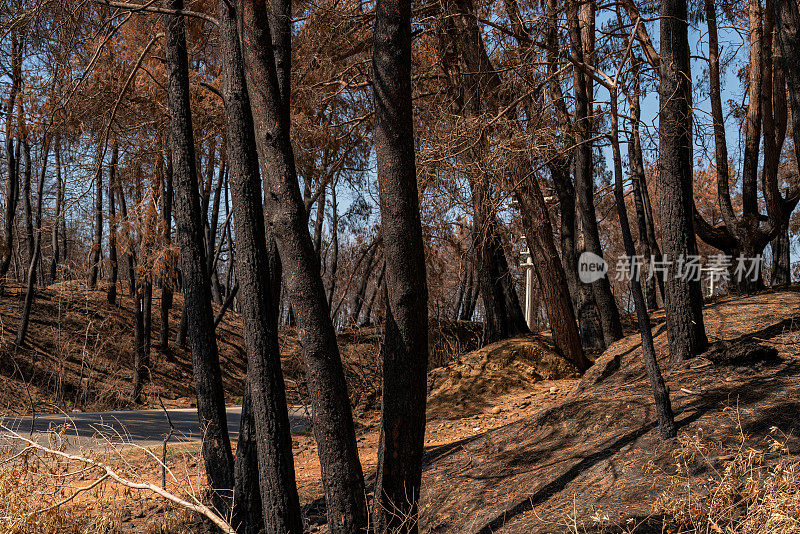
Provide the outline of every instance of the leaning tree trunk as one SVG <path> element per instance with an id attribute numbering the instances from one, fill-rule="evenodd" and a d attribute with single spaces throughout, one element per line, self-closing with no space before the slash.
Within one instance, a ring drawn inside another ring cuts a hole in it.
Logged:
<path id="1" fill-rule="evenodd" d="M 514 181 L 520 184 L 517 193 L 527 242 L 535 267 L 535 271 L 546 308 L 555 346 L 564 357 L 575 365 L 581 373 L 591 365 L 584 354 L 566 277 L 553 238 L 553 232 L 549 216 L 537 177 L 532 172 L 529 176 Z"/>
<path id="2" fill-rule="evenodd" d="M 656 358 L 650 321 L 640 280 L 639 272 L 630 272 L 630 284 L 634 302 L 642 344 L 642 349 L 646 371 L 653 390 L 661 438 L 668 439 L 676 437 L 676 428 L 668 389 L 664 381 Z M 617 91 L 613 89 L 610 93 L 611 109 L 611 137 L 615 179 L 614 186 L 614 194 L 625 250 L 632 264 L 636 257 L 636 252 L 628 218 L 624 195 L 621 154 L 619 144 L 617 100 Z"/>
<path id="3" fill-rule="evenodd" d="M 236 14 L 232 6 L 220 2 L 220 50 L 223 63 L 223 93 L 225 101 L 229 179 L 232 196 L 235 233 L 237 241 L 236 268 L 242 317 L 245 325 L 244 338 L 248 359 L 246 393 L 247 404 L 243 406 L 243 417 L 236 459 L 235 506 L 234 516 L 239 531 L 256 533 L 263 528 L 268 532 L 303 533 L 303 526 L 300 504 L 295 481 L 291 436 L 278 341 L 278 317 L 273 293 L 281 288 L 271 286 L 270 269 L 262 201 L 262 193 L 254 129 L 237 26 Z M 256 472 L 258 485 L 250 478 Z"/>
<path id="4" fill-rule="evenodd" d="M 307 217 L 297 178 L 289 132 L 290 122 L 288 93 L 281 97 L 268 16 L 264 3 L 253 0 L 240 0 L 237 4 L 239 11 L 239 24 L 245 59 L 248 90 L 251 98 L 257 145 L 263 178 L 266 184 L 270 232 L 275 238 L 284 268 L 287 273 L 286 284 L 298 321 L 309 392 L 313 411 L 313 426 L 319 452 L 329 525 L 332 532 L 355 532 L 366 528 L 367 518 L 363 475 L 356 445 L 354 425 L 342 364 L 319 269 L 318 259 L 308 230 Z M 291 18 L 284 16 L 280 22 L 282 29 L 291 24 Z"/>
<path id="5" fill-rule="evenodd" d="M 173 155 L 173 176 L 175 191 L 175 209 L 185 301 L 185 308 L 197 397 L 198 414 L 204 435 L 202 450 L 209 485 L 213 492 L 213 503 L 222 514 L 226 513 L 230 505 L 230 492 L 233 488 L 233 460 L 227 425 L 223 386 L 217 346 L 214 332 L 210 290 L 203 240 L 203 229 L 200 211 L 194 142 L 189 96 L 188 62 L 184 17 L 173 12 L 183 10 L 183 0 L 165 0 L 165 7 L 171 12 L 164 15 L 165 65 L 168 76 L 168 105 Z"/>
<path id="6" fill-rule="evenodd" d="M 659 172 L 661 187 L 661 218 L 662 244 L 665 260 L 670 261 L 665 284 L 665 309 L 670 358 L 673 365 L 679 365 L 686 359 L 702 352 L 708 345 L 702 313 L 702 297 L 699 281 L 690 281 L 676 275 L 677 262 L 680 257 L 686 258 L 697 253 L 693 220 L 693 194 L 691 120 L 691 83 L 686 0 L 661 0 L 661 40 L 659 138 Z"/>
<path id="7" fill-rule="evenodd" d="M 640 123 L 640 99 L 639 68 L 637 60 L 632 60 L 635 62 L 633 71 L 634 85 L 631 106 L 631 134 L 628 140 L 628 153 L 637 219 L 637 223 L 642 254 L 648 262 L 661 261 L 661 252 L 656 240 L 652 211 L 649 194 L 647 187 L 642 151 L 639 127 Z M 652 276 L 645 283 L 645 293 L 648 309 L 657 309 L 656 287 L 657 283 L 663 298 L 664 290 L 662 277 Z"/>
<path id="8" fill-rule="evenodd" d="M 420 493 L 426 414 L 428 344 L 427 284 L 424 248 L 420 218 L 414 147 L 411 74 L 411 0 L 377 0 L 373 55 L 373 90 L 376 124 L 375 139 L 381 220 L 385 257 L 392 259 L 386 263 L 386 320 L 383 349 L 382 416 L 375 491 L 374 526 L 377 532 L 418 532 L 417 505 Z"/>

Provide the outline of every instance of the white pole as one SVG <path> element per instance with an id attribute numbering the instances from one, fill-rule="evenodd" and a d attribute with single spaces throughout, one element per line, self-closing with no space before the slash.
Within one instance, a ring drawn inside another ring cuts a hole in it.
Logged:
<path id="1" fill-rule="evenodd" d="M 525 279 L 526 283 L 525 290 L 525 299 L 524 316 L 529 329 L 533 329 L 534 320 L 533 297 L 533 268 L 534 266 L 529 249 L 521 251 L 525 261 L 519 265 L 525 269 Z"/>

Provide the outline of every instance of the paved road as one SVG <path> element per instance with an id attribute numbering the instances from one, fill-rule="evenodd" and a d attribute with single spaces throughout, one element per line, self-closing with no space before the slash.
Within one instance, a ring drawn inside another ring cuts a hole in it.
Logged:
<path id="1" fill-rule="evenodd" d="M 134 445 L 147 447 L 161 444 L 170 431 L 170 426 L 163 410 L 141 410 L 134 411 L 94 412 L 38 415 L 34 418 L 29 416 L 3 419 L 2 424 L 26 437 L 30 434 L 33 421 L 33 435 L 38 440 L 49 439 L 48 431 L 62 426 L 66 428 L 64 435 L 68 442 L 68 449 L 84 448 L 107 444 L 108 440 L 123 447 Z M 167 409 L 174 431 L 169 442 L 196 442 L 201 440 L 201 432 L 196 409 Z M 291 427 L 294 433 L 309 429 L 310 419 L 303 406 L 291 406 L 289 410 Z M 241 414 L 241 407 L 227 408 L 227 417 L 230 436 L 234 439 L 238 437 Z M 7 434 L 0 430 L 0 442 L 8 438 Z"/>

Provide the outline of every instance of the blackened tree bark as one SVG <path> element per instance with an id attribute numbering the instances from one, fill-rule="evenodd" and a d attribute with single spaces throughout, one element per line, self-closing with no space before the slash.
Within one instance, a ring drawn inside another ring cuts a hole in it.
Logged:
<path id="1" fill-rule="evenodd" d="M 800 59 L 800 11 L 797 4 L 789 0 L 774 0 L 773 6 L 775 23 L 783 60 L 784 70 L 788 89 L 792 120 L 792 130 L 796 159 L 800 163 L 800 71 L 796 68 Z"/>
<path id="2" fill-rule="evenodd" d="M 553 230 L 538 180 L 534 172 L 513 181 L 519 185 L 516 191 L 528 246 L 532 254 L 534 268 L 545 305 L 551 330 L 556 347 L 563 356 L 575 365 L 580 372 L 585 371 L 591 364 L 584 354 L 565 273 L 559 258 L 553 237 Z"/>
<path id="3" fill-rule="evenodd" d="M 116 205 L 114 192 L 118 159 L 118 145 L 115 138 L 112 147 L 112 152 L 111 161 L 109 167 L 108 195 L 109 223 L 109 238 L 108 242 L 109 250 L 109 285 L 107 293 L 107 300 L 109 304 L 115 305 L 117 296 L 118 266 Z"/>
<path id="4" fill-rule="evenodd" d="M 486 336 L 488 343 L 511 337 L 529 331 L 519 301 L 508 266 L 502 240 L 496 229 L 497 222 L 495 213 L 490 207 L 493 201 L 490 197 L 491 190 L 483 176 L 472 186 L 474 223 L 476 230 L 474 240 L 477 281 L 484 309 Z"/>
<path id="5" fill-rule="evenodd" d="M 44 192 L 44 185 L 50 145 L 50 139 L 46 132 L 44 133 L 43 148 L 42 167 L 37 188 L 36 217 L 35 237 L 34 248 L 29 261 L 29 267 L 27 277 L 27 285 L 21 321 L 17 332 L 16 341 L 16 346 L 21 346 L 25 345 L 27 332 L 29 324 L 31 311 L 35 297 L 35 287 L 37 279 L 38 265 L 41 252 L 42 222 L 42 208 Z"/>
<path id="6" fill-rule="evenodd" d="M 5 126 L 7 165 L 7 179 L 5 189 L 5 202 L 4 241 L 2 255 L 0 262 L 0 277 L 5 277 L 10 266 L 13 255 L 13 243 L 15 224 L 15 218 L 19 194 L 19 178 L 18 174 L 19 164 L 19 140 L 15 145 L 15 141 L 13 122 L 16 99 L 21 87 L 22 79 L 21 67 L 22 63 L 22 56 L 19 43 L 18 32 L 15 28 L 10 31 L 11 43 L 11 78 L 12 82 L 6 107 L 6 122 Z"/>
<path id="7" fill-rule="evenodd" d="M 248 411 L 242 422 L 244 441 L 240 439 L 236 456 L 235 516 L 246 532 L 257 532 L 263 527 L 268 532 L 303 533 L 303 524 L 295 479 L 290 429 L 278 341 L 278 318 L 272 293 L 281 287 L 271 287 L 270 272 L 255 135 L 237 26 L 237 16 L 232 5 L 220 2 L 220 54 L 223 66 L 223 93 L 225 101 L 229 177 L 233 206 L 235 234 L 237 239 L 236 268 L 242 317 L 245 325 L 244 336 L 248 359 L 246 394 Z M 251 475 L 253 471 L 258 474 L 259 485 L 254 487 Z"/>
<path id="8" fill-rule="evenodd" d="M 640 60 L 633 58 L 633 88 L 631 98 L 631 132 L 628 142 L 628 154 L 632 183 L 641 251 L 647 261 L 662 261 L 661 252 L 656 239 L 650 197 L 646 180 L 640 134 L 640 84 L 639 80 Z M 663 298 L 664 290 L 662 277 L 652 276 L 646 281 L 644 288 L 648 309 L 654 309 L 658 308 L 656 293 L 656 283 L 660 289 Z"/>
<path id="9" fill-rule="evenodd" d="M 675 275 L 679 258 L 697 254 L 693 218 L 693 194 L 691 120 L 691 83 L 686 0 L 661 0 L 661 38 L 659 138 L 659 174 L 661 181 L 661 229 L 663 252 L 670 263 L 665 284 L 665 309 L 670 358 L 673 365 L 680 365 L 684 360 L 704 351 L 708 344 L 702 313 L 702 296 L 699 281 L 691 281 Z"/>
<path id="10" fill-rule="evenodd" d="M 592 123 L 590 115 L 591 90 L 588 74 L 575 67 L 574 82 L 575 101 L 574 138 L 575 147 L 574 164 L 575 186 L 578 210 L 586 251 L 602 257 L 602 249 L 597 222 L 594 201 L 594 168 L 592 154 Z M 591 284 L 593 296 L 596 303 L 606 347 L 622 337 L 622 326 L 617 306 L 607 277 L 602 277 Z M 585 52 L 593 46 L 593 36 L 586 37 L 589 33 L 593 34 L 593 11 L 591 18 L 591 30 L 582 31 L 578 5 L 572 1 L 568 6 L 568 22 L 572 57 L 579 65 L 586 61 Z"/>
<path id="11" fill-rule="evenodd" d="M 116 181 L 116 191 L 121 217 L 123 221 L 122 229 L 126 244 L 124 248 L 125 252 L 126 267 L 128 274 L 128 290 L 132 300 L 136 296 L 136 278 L 135 265 L 136 261 L 128 217 L 127 203 L 124 192 L 119 181 Z"/>
<path id="12" fill-rule="evenodd" d="M 233 488 L 233 458 L 228 434 L 223 385 L 213 324 L 209 279 L 203 241 L 203 229 L 200 211 L 193 132 L 190 105 L 185 23 L 182 15 L 171 14 L 183 9 L 183 0 L 165 0 L 165 6 L 172 13 L 164 15 L 165 39 L 165 65 L 168 76 L 168 106 L 173 156 L 173 176 L 175 191 L 175 209 L 185 301 L 185 307 L 197 397 L 198 413 L 204 436 L 202 450 L 209 485 L 213 491 L 213 503 L 220 512 L 226 513 L 230 504 L 230 492 Z"/>
<path id="13" fill-rule="evenodd" d="M 13 244 L 15 224 L 15 217 L 19 194 L 18 163 L 16 156 L 19 148 L 15 149 L 14 137 L 7 137 L 6 144 L 8 173 L 5 190 L 5 210 L 4 233 L 4 244 L 2 260 L 0 263 L 0 276 L 5 276 L 9 269 L 13 255 Z"/>
<path id="14" fill-rule="evenodd" d="M 550 165 L 551 175 L 559 201 L 560 227 L 559 231 L 562 256 L 562 262 L 579 326 L 582 348 L 587 349 L 605 349 L 605 343 L 598 313 L 591 289 L 580 282 L 578 274 L 578 248 L 576 210 L 576 196 L 567 161 L 560 165 L 556 163 Z"/>
<path id="15" fill-rule="evenodd" d="M 319 269 L 319 263 L 307 226 L 308 219 L 298 183 L 293 152 L 289 136 L 290 123 L 288 94 L 282 99 L 279 85 L 268 15 L 265 4 L 254 0 L 240 0 L 237 4 L 246 69 L 247 83 L 251 103 L 262 175 L 266 183 L 266 198 L 271 234 L 275 237 L 286 277 L 286 285 L 297 317 L 313 414 L 314 433 L 318 444 L 330 528 L 332 532 L 356 532 L 365 529 L 367 520 L 363 474 L 357 452 L 353 419 L 342 364 Z M 283 17 L 280 24 L 291 25 L 291 18 Z"/>
<path id="16" fill-rule="evenodd" d="M 50 267 L 50 277 L 51 283 L 56 281 L 57 276 L 57 269 L 62 254 L 66 252 L 61 249 L 59 235 L 61 227 L 61 222 L 64 217 L 64 182 L 62 179 L 62 174 L 60 144 L 60 137 L 56 135 L 54 141 L 55 171 L 56 169 L 56 192 L 55 219 L 52 225 L 51 234 L 51 239 L 52 257 Z"/>
<path id="17" fill-rule="evenodd" d="M 742 194 L 742 216 L 737 218 L 731 198 L 724 119 L 722 109 L 719 57 L 715 3 L 709 0 L 705 4 L 709 38 L 709 74 L 710 96 L 714 126 L 716 167 L 719 205 L 724 225 L 713 227 L 696 214 L 698 233 L 703 240 L 730 254 L 739 254 L 750 259 L 762 253 L 766 244 L 781 232 L 800 197 L 796 190 L 784 200 L 778 184 L 778 165 L 786 133 L 785 81 L 779 54 L 773 54 L 775 22 L 771 0 L 767 1 L 765 10 L 757 0 L 749 0 L 748 11 L 750 30 L 750 64 L 748 80 L 748 97 L 750 102 L 745 121 L 745 141 Z M 762 130 L 764 141 L 764 163 L 761 175 L 762 191 L 767 212 L 766 218 L 758 212 L 758 191 L 757 182 L 759 159 L 759 146 Z M 746 294 L 763 287 L 762 271 L 759 264 L 756 279 L 748 277 L 735 281 L 735 289 Z"/>
<path id="18" fill-rule="evenodd" d="M 767 3 L 767 10 L 773 8 L 778 48 L 774 65 L 773 102 L 773 112 L 776 117 L 786 117 L 786 89 L 787 85 L 792 119 L 792 130 L 796 159 L 800 163 L 800 75 L 795 67 L 800 59 L 800 14 L 795 3 L 784 0 L 774 0 Z M 797 203 L 797 198 L 785 200 L 782 206 L 784 219 L 777 235 L 773 241 L 773 285 L 787 284 L 791 282 L 790 245 L 788 230 L 788 220 Z M 777 129 L 785 134 L 786 124 L 781 124 Z"/>
<path id="19" fill-rule="evenodd" d="M 639 274 L 634 272 L 630 278 L 630 282 L 642 344 L 642 350 L 646 371 L 653 390 L 660 433 L 663 439 L 675 438 L 676 434 L 676 428 L 668 389 L 664 381 L 656 358 L 650 320 L 640 280 Z M 614 194 L 625 250 L 632 264 L 636 255 L 635 247 L 628 218 L 624 195 L 622 163 L 619 141 L 617 99 L 617 89 L 613 85 L 610 92 L 611 111 L 610 115 L 611 129 L 612 156 L 614 161 Z"/>
<path id="20" fill-rule="evenodd" d="M 771 286 L 781 286 L 790 284 L 791 280 L 790 243 L 788 222 L 783 224 L 775 238 L 771 241 L 772 253 L 772 269 Z"/>
<path id="21" fill-rule="evenodd" d="M 367 256 L 367 261 L 363 271 L 359 285 L 353 299 L 353 307 L 350 314 L 349 323 L 353 325 L 357 325 L 366 297 L 369 280 L 375 264 L 375 260 L 378 250 L 378 238 L 376 237 Z"/>
<path id="22" fill-rule="evenodd" d="M 23 155 L 25 167 L 23 175 L 22 192 L 23 205 L 25 218 L 25 240 L 27 251 L 27 259 L 29 262 L 33 255 L 35 246 L 34 221 L 33 207 L 31 193 L 33 171 L 31 157 L 31 148 L 26 134 L 22 138 Z"/>
<path id="23" fill-rule="evenodd" d="M 562 147 L 556 147 L 556 153 L 550 156 L 548 166 L 559 201 L 561 258 L 578 322 L 583 349 L 605 349 L 605 344 L 597 307 L 590 288 L 580 282 L 578 271 L 578 228 L 576 216 L 576 192 L 570 170 L 575 150 L 571 154 L 567 147 L 574 145 L 574 123 L 567 108 L 564 94 L 559 79 L 560 62 L 558 13 L 561 8 L 557 0 L 547 0 L 547 9 L 546 58 L 549 77 L 548 90 L 552 107 L 556 117 L 565 133 Z M 525 28 L 516 3 L 509 1 L 518 32 L 524 32 Z"/>
<path id="24" fill-rule="evenodd" d="M 386 286 L 387 304 L 385 334 L 383 347 L 382 416 L 375 495 L 374 524 L 377 532 L 417 532 L 417 504 L 420 492 L 426 412 L 428 345 L 427 283 L 416 174 L 412 109 L 411 64 L 411 0 L 377 0 L 374 31 L 373 64 L 373 94 L 375 102 L 375 140 L 382 229 L 386 264 Z"/>
<path id="25" fill-rule="evenodd" d="M 476 280 L 476 274 L 473 266 L 469 264 L 469 274 L 463 302 L 459 314 L 458 319 L 464 321 L 471 321 L 475 310 L 479 293 L 479 288 Z"/>
<path id="26" fill-rule="evenodd" d="M 360 324 L 362 326 L 368 326 L 372 324 L 373 310 L 377 296 L 382 292 L 386 267 L 385 259 L 381 264 L 380 270 L 375 282 L 375 286 L 364 312 L 363 318 Z M 475 294 L 475 299 L 477 299 L 477 287 L 476 285 Z M 471 320 L 472 314 L 470 313 L 469 317 Z M 473 311 L 474 309 L 474 302 L 473 304 Z"/>
<path id="27" fill-rule="evenodd" d="M 88 285 L 90 289 L 95 289 L 97 285 L 98 273 L 101 259 L 103 228 L 103 161 L 102 161 L 105 150 L 101 147 L 98 151 L 96 167 L 95 182 L 96 191 L 95 196 L 95 223 L 93 241 L 90 253 L 90 259 L 88 279 Z"/>
<path id="28" fill-rule="evenodd" d="M 167 256 L 165 269 L 161 279 L 161 294 L 160 317 L 161 328 L 159 335 L 158 350 L 165 351 L 169 350 L 170 312 L 173 302 L 173 281 L 175 274 L 174 256 L 170 251 Z M 173 179 L 172 158 L 168 143 L 166 143 L 166 154 L 164 172 L 164 181 L 161 199 L 161 213 L 163 228 L 163 245 L 169 249 L 171 244 L 171 236 L 173 193 Z"/>

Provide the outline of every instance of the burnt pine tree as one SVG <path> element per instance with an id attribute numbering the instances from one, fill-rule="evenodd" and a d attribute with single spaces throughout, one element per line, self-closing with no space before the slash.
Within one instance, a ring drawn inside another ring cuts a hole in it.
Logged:
<path id="1" fill-rule="evenodd" d="M 97 284 L 98 274 L 102 250 L 103 222 L 103 159 L 105 151 L 103 146 L 98 150 L 97 163 L 97 168 L 95 176 L 95 184 L 96 188 L 95 199 L 95 223 L 93 241 L 91 251 L 88 280 L 88 285 L 90 289 L 94 289 Z"/>
<path id="2" fill-rule="evenodd" d="M 117 293 L 118 269 L 117 236 L 116 204 L 114 195 L 118 157 L 118 144 L 115 138 L 112 147 L 112 155 L 109 167 L 108 199 L 109 227 L 109 266 L 110 270 L 109 277 L 109 286 L 107 292 L 107 300 L 109 304 L 116 305 Z"/>
<path id="3" fill-rule="evenodd" d="M 42 224 L 42 208 L 45 177 L 50 147 L 50 136 L 45 131 L 43 143 L 42 167 L 37 188 L 36 218 L 35 237 L 34 248 L 29 263 L 26 292 L 21 321 L 17 332 L 16 345 L 21 346 L 25 345 L 27 332 L 28 328 L 33 304 L 35 297 L 35 287 L 37 280 L 38 265 L 41 254 Z"/>
<path id="4" fill-rule="evenodd" d="M 359 532 L 366 528 L 367 518 L 363 475 L 356 445 L 354 424 L 341 359 L 319 268 L 318 258 L 308 230 L 306 209 L 300 191 L 289 133 L 290 122 L 288 94 L 282 99 L 268 13 L 264 2 L 253 0 L 239 0 L 237 4 L 247 83 L 256 135 L 256 142 L 262 174 L 266 187 L 266 206 L 269 219 L 269 233 L 274 236 L 283 266 L 287 289 L 298 323 L 309 393 L 313 412 L 313 426 L 319 452 L 330 532 Z M 291 18 L 284 16 L 276 22 L 281 25 L 291 25 Z"/>
<path id="5" fill-rule="evenodd" d="M 642 344 L 642 350 L 646 372 L 653 390 L 660 433 L 665 440 L 676 436 L 676 428 L 668 389 L 664 381 L 656 358 L 649 314 L 638 271 L 631 272 L 630 283 Z M 612 85 L 610 89 L 611 114 L 610 112 L 612 154 L 614 165 L 614 196 L 626 255 L 629 257 L 632 265 L 636 257 L 636 252 L 629 221 L 624 196 L 622 162 L 619 140 L 617 89 L 616 85 Z"/>
<path id="6" fill-rule="evenodd" d="M 158 349 L 165 352 L 169 350 L 170 312 L 173 302 L 173 294 L 174 258 L 170 253 L 166 260 L 166 268 L 161 277 L 160 331 L 159 336 Z M 171 151 L 168 147 L 168 143 L 164 143 L 165 147 L 164 180 L 163 189 L 161 193 L 161 214 L 163 226 L 163 244 L 168 250 L 171 242 L 172 207 L 173 201 L 172 160 Z"/>
<path id="7" fill-rule="evenodd" d="M 268 532 L 302 533 L 303 525 L 295 478 L 290 429 L 278 342 L 277 317 L 272 292 L 281 290 L 270 286 L 270 270 L 263 213 L 262 192 L 254 130 L 234 6 L 220 1 L 220 56 L 223 67 L 222 91 L 225 102 L 227 153 L 237 250 L 235 258 L 247 356 L 246 413 L 242 421 L 242 433 L 246 439 L 239 441 L 235 466 L 236 480 L 234 493 L 236 526 L 239 532 L 259 532 L 263 527 Z"/>
<path id="8" fill-rule="evenodd" d="M 57 269 L 59 260 L 66 251 L 60 248 L 60 241 L 59 237 L 61 222 L 64 216 L 63 212 L 64 208 L 64 182 L 62 179 L 62 173 L 60 149 L 60 136 L 56 134 L 54 141 L 54 148 L 56 179 L 56 191 L 55 220 L 52 224 L 51 233 L 51 239 L 52 259 L 50 267 L 50 277 L 51 283 L 56 281 L 57 275 Z"/>
<path id="9" fill-rule="evenodd" d="M 175 216 L 185 299 L 185 310 L 197 399 L 198 414 L 204 436 L 202 451 L 209 484 L 213 491 L 213 504 L 223 514 L 229 509 L 229 493 L 233 487 L 233 461 L 228 432 L 220 365 L 214 331 L 209 279 L 205 257 L 196 168 L 195 145 L 193 136 L 189 94 L 188 65 L 185 24 L 183 16 L 175 13 L 183 9 L 183 0 L 164 0 L 169 13 L 164 15 L 165 65 L 168 77 L 168 111 L 170 120 L 171 146 L 173 153 L 173 177 L 175 193 Z"/>
<path id="10" fill-rule="evenodd" d="M 375 104 L 375 140 L 381 224 L 386 262 L 386 305 L 385 334 L 383 348 L 382 417 L 375 493 L 374 524 L 376 532 L 417 532 L 417 504 L 420 492 L 426 413 L 428 344 L 427 286 L 415 162 L 411 78 L 411 0 L 377 0 L 374 31 L 373 64 L 373 92 Z"/>
<path id="11" fill-rule="evenodd" d="M 691 81 L 686 0 L 661 0 L 660 51 L 659 174 L 661 182 L 661 216 L 662 246 L 666 261 L 670 262 L 665 283 L 665 307 L 667 331 L 671 363 L 676 365 L 704 350 L 708 344 L 702 314 L 702 296 L 699 281 L 692 281 L 678 275 L 679 260 L 697 253 L 693 219 L 693 192 L 691 130 Z"/>
<path id="12" fill-rule="evenodd" d="M 594 202 L 594 170 L 592 150 L 592 121 L 590 116 L 592 100 L 592 86 L 590 76 L 581 69 L 574 68 L 575 117 L 573 125 L 575 150 L 574 157 L 574 182 L 577 204 L 577 210 L 587 252 L 602 256 L 602 250 Z M 570 2 L 567 7 L 569 32 L 572 58 L 581 64 L 593 61 L 594 13 L 591 3 L 579 6 L 577 2 Z M 617 306 L 607 277 L 602 277 L 590 284 L 597 307 L 606 347 L 622 337 L 622 326 Z"/>

